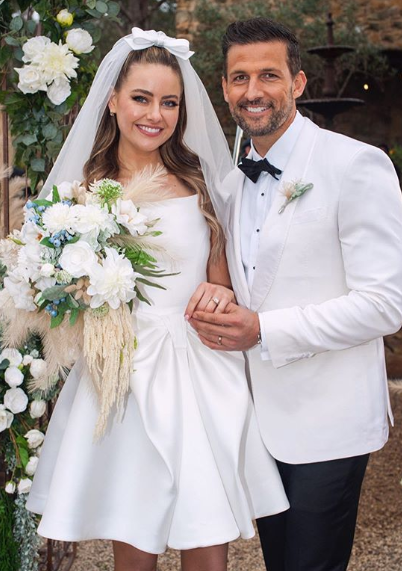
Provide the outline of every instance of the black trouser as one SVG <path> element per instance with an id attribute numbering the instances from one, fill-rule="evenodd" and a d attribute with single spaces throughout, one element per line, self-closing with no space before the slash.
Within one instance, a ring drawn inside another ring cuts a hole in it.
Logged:
<path id="1" fill-rule="evenodd" d="M 346 571 L 352 548 L 361 486 L 369 457 L 368 453 L 362 456 L 308 464 L 292 465 L 277 461 L 278 466 L 291 508 L 287 512 L 257 520 L 258 528 L 266 566 L 268 571 Z"/>

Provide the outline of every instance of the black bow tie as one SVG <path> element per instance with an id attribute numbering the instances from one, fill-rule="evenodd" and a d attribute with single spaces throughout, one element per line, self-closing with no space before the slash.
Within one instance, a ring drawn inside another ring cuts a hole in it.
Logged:
<path id="1" fill-rule="evenodd" d="M 265 158 L 263 160 L 255 161 L 244 157 L 238 165 L 238 167 L 253 183 L 257 182 L 260 175 L 263 171 L 267 172 L 277 180 L 279 180 L 278 175 L 282 174 L 282 171 L 273 165 Z"/>

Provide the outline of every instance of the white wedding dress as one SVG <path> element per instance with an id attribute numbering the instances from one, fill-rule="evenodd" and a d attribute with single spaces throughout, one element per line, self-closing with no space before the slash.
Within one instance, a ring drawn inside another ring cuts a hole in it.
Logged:
<path id="1" fill-rule="evenodd" d="M 153 306 L 140 303 L 133 319 L 138 341 L 130 392 L 122 421 L 114 420 L 103 438 L 94 444 L 93 435 L 98 413 L 96 400 L 82 358 L 75 364 L 58 399 L 46 436 L 27 506 L 29 510 L 43 515 L 38 532 L 45 537 L 62 540 L 112 539 L 128 543 L 146 552 L 161 553 L 168 546 L 177 549 L 187 549 L 225 543 L 238 537 L 249 538 L 254 535 L 252 519 L 286 510 L 288 504 L 275 463 L 264 447 L 259 434 L 244 371 L 245 363 L 241 353 L 214 352 L 203 345 L 195 332 L 184 318 L 184 309 L 199 283 L 206 280 L 206 266 L 209 253 L 209 229 L 194 196 L 156 202 L 150 212 L 160 219 L 157 228 L 164 232 L 158 239 L 175 260 L 159 265 L 168 271 L 180 271 L 177 275 L 158 280 L 168 289 L 147 288 L 146 293 Z"/>

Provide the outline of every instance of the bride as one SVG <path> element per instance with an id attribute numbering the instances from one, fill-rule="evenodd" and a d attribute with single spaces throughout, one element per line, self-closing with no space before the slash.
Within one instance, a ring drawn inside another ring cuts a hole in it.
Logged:
<path id="1" fill-rule="evenodd" d="M 42 192 L 65 180 L 82 179 L 86 185 L 105 177 L 116 179 L 124 185 L 143 169 L 163 166 L 168 173 L 162 198 L 147 206 L 163 235 L 157 238 L 175 261 L 164 260 L 160 267 L 174 274 L 160 280 L 166 290 L 147 288 L 151 306 L 138 301 L 132 316 L 138 343 L 123 420 L 112 419 L 103 438 L 94 442 L 93 435 L 99 409 L 83 357 L 78 360 L 66 380 L 51 420 L 27 506 L 33 512 L 43 514 L 38 532 L 45 537 L 69 541 L 112 539 L 116 571 L 155 571 L 158 557 L 168 546 L 181 551 L 182 571 L 226 571 L 228 542 L 238 537 L 249 538 L 254 535 L 253 519 L 287 510 L 288 504 L 275 464 L 260 440 L 245 375 L 245 364 L 241 353 L 213 352 L 204 346 L 187 322 L 185 311 L 190 298 L 206 311 L 222 311 L 233 298 L 225 259 L 223 233 L 218 221 L 224 214 L 224 198 L 219 195 L 219 182 L 231 168 L 227 145 L 205 91 L 190 63 L 188 41 L 169 38 L 161 32 L 144 32 L 134 27 L 132 34 L 121 39 L 103 60 L 89 94 Z"/>

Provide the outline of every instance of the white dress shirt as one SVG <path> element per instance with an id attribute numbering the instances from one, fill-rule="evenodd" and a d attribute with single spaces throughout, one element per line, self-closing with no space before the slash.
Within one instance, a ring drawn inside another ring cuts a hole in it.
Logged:
<path id="1" fill-rule="evenodd" d="M 281 185 L 281 175 L 277 175 L 279 180 L 275 179 L 272 175 L 266 172 L 261 172 L 257 182 L 253 183 L 247 176 L 244 183 L 240 219 L 240 233 L 242 261 L 249 289 L 251 291 L 253 283 L 261 231 L 272 204 L 275 193 L 279 192 Z M 293 122 L 281 137 L 277 140 L 264 157 L 259 156 L 251 141 L 251 150 L 247 158 L 257 161 L 265 158 L 276 167 L 283 171 L 290 157 L 295 144 L 303 126 L 303 119 L 298 111 Z M 263 335 L 263 328 L 261 328 L 262 336 L 262 359 L 270 359 L 266 340 Z"/>

